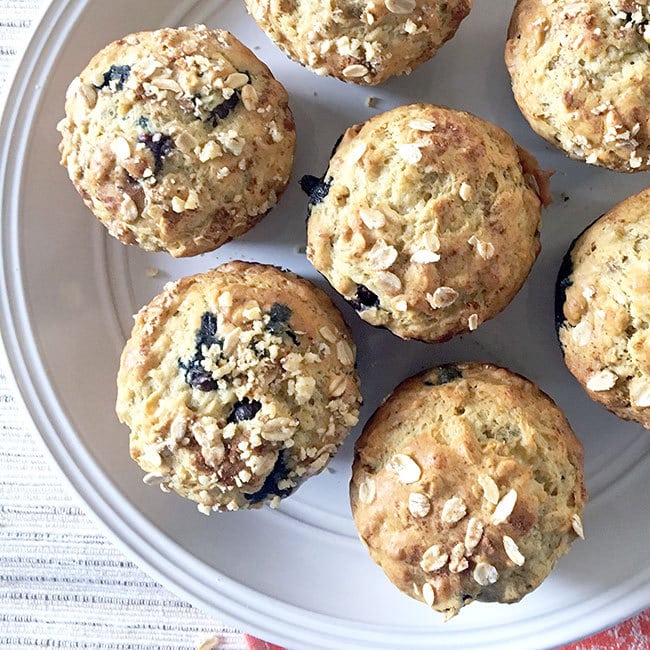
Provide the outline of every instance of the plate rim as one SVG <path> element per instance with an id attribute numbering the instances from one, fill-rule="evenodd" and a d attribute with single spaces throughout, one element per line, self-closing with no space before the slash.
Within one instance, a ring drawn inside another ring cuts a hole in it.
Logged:
<path id="1" fill-rule="evenodd" d="M 183 584 L 179 574 L 188 576 L 189 572 L 169 559 L 139 533 L 143 525 L 156 529 L 167 545 L 175 543 L 155 527 L 120 494 L 108 495 L 94 485 L 87 473 L 94 463 L 85 448 L 75 454 L 69 447 L 67 437 L 77 435 L 71 425 L 66 433 L 57 432 L 55 421 L 59 416 L 68 421 L 59 403 L 49 405 L 40 400 L 40 392 L 34 389 L 39 380 L 24 362 L 29 355 L 26 347 L 37 349 L 35 342 L 22 340 L 16 328 L 22 314 L 17 314 L 24 294 L 13 290 L 12 273 L 20 276 L 19 253 L 8 251 L 13 238 L 4 236 L 10 215 L 19 216 L 20 194 L 7 192 L 6 188 L 21 187 L 24 181 L 21 155 L 28 150 L 10 146 L 13 142 L 29 135 L 32 128 L 28 125 L 14 129 L 20 115 L 38 104 L 39 92 L 30 100 L 25 97 L 38 63 L 49 49 L 55 56 L 59 49 L 51 43 L 66 17 L 73 23 L 98 0 L 52 0 L 46 4 L 33 24 L 29 41 L 15 65 L 3 93 L 4 106 L 0 120 L 0 132 L 5 134 L 0 151 L 0 250 L 3 254 L 0 266 L 0 340 L 0 354 L 6 359 L 10 389 L 17 394 L 29 428 L 85 511 L 99 527 L 128 557 L 167 588 L 205 611 L 245 627 L 247 631 L 284 644 L 309 643 L 312 648 L 375 647 L 367 644 L 377 640 L 369 625 L 358 624 L 364 637 L 356 639 L 313 636 L 314 630 L 298 622 L 297 617 L 307 612 L 331 629 L 334 618 L 299 609 L 243 586 L 222 575 L 223 582 L 242 590 L 243 603 L 232 598 L 225 603 L 223 593 L 219 603 L 203 598 Z M 574 622 L 569 638 L 547 631 L 540 648 L 581 638 L 612 625 L 647 607 L 650 601 L 642 594 L 649 584 L 645 582 L 611 603 L 606 603 L 592 611 L 597 612 L 607 607 L 610 615 L 600 629 Z M 277 614 L 288 615 L 287 606 L 293 611 L 290 630 L 286 630 L 286 619 L 252 610 L 246 600 L 247 592 L 253 593 L 270 607 L 281 607 Z M 497 647 L 509 647 L 506 643 L 521 643 L 521 638 L 495 641 Z M 198 567 L 204 563 L 183 551 Z M 463 635 L 466 631 L 449 629 L 452 634 Z M 133 515 L 140 520 L 135 527 L 132 519 Z M 193 584 L 200 584 L 197 571 Z M 95 474 L 104 474 L 95 464 Z M 18 288 L 22 290 L 22 278 L 18 278 Z M 644 571 L 636 578 L 646 580 Z M 52 414 L 52 407 L 62 413 Z M 234 606 L 238 611 L 228 611 Z M 11 270 L 11 262 L 17 263 Z"/>

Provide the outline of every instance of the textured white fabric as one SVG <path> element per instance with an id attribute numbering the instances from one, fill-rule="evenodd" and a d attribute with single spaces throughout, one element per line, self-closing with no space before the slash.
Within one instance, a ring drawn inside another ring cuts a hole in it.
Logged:
<path id="1" fill-rule="evenodd" d="M 225 650 L 242 650 L 247 647 L 241 634 L 210 619 L 188 604 L 179 600 L 130 563 L 98 530 L 76 505 L 28 432 L 24 414 L 13 398 L 7 371 L 0 359 L 0 648 L 34 648 L 38 647 L 122 649 L 193 649 L 210 637 L 215 637 L 214 647 Z M 17 51 L 24 46 L 31 21 L 46 0 L 0 0 L 0 88 L 6 79 Z"/>

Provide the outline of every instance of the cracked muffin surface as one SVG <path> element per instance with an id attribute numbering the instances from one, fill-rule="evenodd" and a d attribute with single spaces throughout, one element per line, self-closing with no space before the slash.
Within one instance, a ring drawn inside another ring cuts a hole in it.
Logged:
<path id="1" fill-rule="evenodd" d="M 573 158 L 621 172 L 632 172 L 650 169 L 650 111 L 647 106 L 650 92 L 650 6 L 643 0 L 518 0 L 509 29 L 505 58 L 510 73 L 515 98 L 523 114 L 537 133 Z"/>
<path id="2" fill-rule="evenodd" d="M 516 602 L 541 584 L 577 537 L 583 537 L 582 514 L 586 499 L 582 446 L 559 408 L 531 382 L 509 371 L 488 364 L 458 363 L 434 368 L 404 381 L 371 417 L 356 445 L 350 492 L 351 507 L 359 535 L 374 560 L 398 589 L 450 618 L 473 600 L 508 603 Z"/>
<path id="3" fill-rule="evenodd" d="M 377 84 L 395 75 L 406 74 L 435 55 L 439 48 L 455 34 L 462 21 L 470 12 L 473 0 L 380 0 L 373 2 L 354 0 L 334 0 L 325 4 L 314 0 L 245 0 L 249 12 L 270 38 L 291 58 L 308 67 L 320 75 L 329 75 L 346 81 L 367 85 Z"/>
<path id="4" fill-rule="evenodd" d="M 384 326 L 402 338 L 440 341 L 477 327 L 503 310 L 522 286 L 540 250 L 539 235 L 541 199 L 548 200 L 546 178 L 533 157 L 518 147 L 504 130 L 467 113 L 424 103 L 396 108 L 348 129 L 338 144 L 323 178 L 305 177 L 301 183 L 310 196 L 307 256 L 315 267 L 369 324 Z"/>
<path id="5" fill-rule="evenodd" d="M 164 291 L 138 313 L 132 334 L 123 351 L 118 377 L 117 415 L 129 427 L 131 456 L 147 474 L 144 482 L 159 483 L 164 492 L 172 490 L 197 502 L 200 511 L 252 509 L 268 501 L 272 506 L 293 492 L 306 478 L 322 470 L 357 420 L 360 402 L 359 383 L 355 368 L 355 347 L 339 312 L 326 294 L 294 274 L 270 266 L 234 261 L 211 271 L 167 284 Z"/>
<path id="6" fill-rule="evenodd" d="M 576 239 L 568 252 L 558 278 L 557 297 L 558 332 L 567 366 L 591 397 L 621 418 L 637 421 L 650 430 L 650 209 L 650 190 L 646 189 L 620 203 L 600 218 Z"/>
<path id="7" fill-rule="evenodd" d="M 175 257 L 191 256 L 210 251 L 253 227 L 275 204 L 288 183 L 295 149 L 295 128 L 285 89 L 272 75 L 269 69 L 229 32 L 197 27 L 134 33 L 108 45 L 96 55 L 68 88 L 65 107 L 66 117 L 59 123 L 61 160 L 82 199 L 115 238 L 151 251 L 165 250 Z"/>

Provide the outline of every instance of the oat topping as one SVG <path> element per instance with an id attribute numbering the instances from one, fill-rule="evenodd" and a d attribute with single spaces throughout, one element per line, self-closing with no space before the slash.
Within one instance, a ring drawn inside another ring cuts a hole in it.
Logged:
<path id="1" fill-rule="evenodd" d="M 377 285 L 390 295 L 396 295 L 402 290 L 402 283 L 398 276 L 388 271 L 382 271 L 377 274 Z"/>
<path id="2" fill-rule="evenodd" d="M 416 0 L 385 0 L 385 5 L 388 10 L 392 13 L 399 14 L 407 14 L 412 12 L 415 8 L 416 4 Z"/>
<path id="3" fill-rule="evenodd" d="M 572 527 L 574 531 L 579 538 L 583 540 L 585 539 L 582 521 L 579 515 L 576 512 L 571 518 Z"/>
<path id="4" fill-rule="evenodd" d="M 448 307 L 455 303 L 459 295 L 457 291 L 450 287 L 443 286 L 438 288 L 437 288 L 433 294 L 427 293 L 425 297 L 427 301 L 433 309 L 439 309 Z"/>
<path id="5" fill-rule="evenodd" d="M 467 506 L 462 498 L 455 496 L 447 500 L 443 506 L 441 514 L 441 519 L 443 522 L 452 524 L 457 522 L 464 518 L 467 512 Z"/>
<path id="6" fill-rule="evenodd" d="M 434 130 L 437 125 L 432 121 L 420 118 L 411 120 L 408 124 L 409 127 L 415 130 L 423 132 L 430 132 Z"/>
<path id="7" fill-rule="evenodd" d="M 441 259 L 439 254 L 426 249 L 422 249 L 415 252 L 411 255 L 410 261 L 415 263 L 424 264 L 429 264 L 438 262 Z"/>
<path id="8" fill-rule="evenodd" d="M 363 156 L 367 149 L 367 143 L 361 141 L 354 146 L 350 154 L 349 159 L 350 163 L 354 164 L 358 162 Z"/>
<path id="9" fill-rule="evenodd" d="M 398 255 L 398 251 L 392 246 L 387 245 L 384 239 L 378 239 L 368 254 L 370 263 L 373 268 L 377 270 L 385 270 L 391 267 L 397 259 Z"/>
<path id="10" fill-rule="evenodd" d="M 468 568 L 469 564 L 467 559 L 465 557 L 465 547 L 463 543 L 458 543 L 452 549 L 449 562 L 449 570 L 453 573 L 460 573 Z"/>
<path id="11" fill-rule="evenodd" d="M 433 585 L 429 582 L 425 582 L 422 586 L 422 596 L 426 604 L 430 607 L 432 607 L 435 601 L 435 593 Z"/>
<path id="12" fill-rule="evenodd" d="M 483 491 L 484 498 L 491 504 L 496 505 L 499 501 L 499 489 L 496 483 L 490 476 L 484 475 L 479 475 L 477 480 Z"/>
<path id="13" fill-rule="evenodd" d="M 408 302 L 401 298 L 392 300 L 392 305 L 396 312 L 405 313 L 408 309 Z"/>
<path id="14" fill-rule="evenodd" d="M 370 477 L 366 477 L 359 485 L 359 499 L 362 503 L 366 504 L 370 504 L 374 501 L 376 493 L 376 487 L 374 479 Z"/>
<path id="15" fill-rule="evenodd" d="M 471 185 L 465 182 L 460 185 L 459 194 L 460 198 L 464 201 L 470 201 L 473 195 L 473 191 Z"/>
<path id="16" fill-rule="evenodd" d="M 616 384 L 618 377 L 613 371 L 604 368 L 603 370 L 593 373 L 587 381 L 587 388 L 592 391 L 599 392 L 609 390 Z"/>
<path id="17" fill-rule="evenodd" d="M 360 208 L 359 215 L 363 223 L 371 230 L 384 227 L 386 223 L 385 215 L 379 210 L 370 208 Z"/>
<path id="18" fill-rule="evenodd" d="M 433 572 L 442 568 L 447 562 L 449 557 L 447 553 L 444 553 L 439 545 L 433 545 L 424 552 L 420 564 L 422 569 L 427 572 Z"/>
<path id="19" fill-rule="evenodd" d="M 337 355 L 341 363 L 345 365 L 352 365 L 354 362 L 354 354 L 349 344 L 342 340 L 336 344 Z"/>
<path id="20" fill-rule="evenodd" d="M 484 527 L 482 522 L 475 517 L 470 518 L 468 523 L 464 542 L 465 552 L 466 555 L 471 555 L 474 550 L 479 543 L 483 534 Z"/>
<path id="21" fill-rule="evenodd" d="M 587 321 L 583 320 L 578 323 L 573 329 L 571 334 L 574 342 L 579 346 L 583 346 L 587 345 L 591 341 L 593 334 L 593 329 L 591 324 Z"/>
<path id="22" fill-rule="evenodd" d="M 351 64 L 343 69 L 342 74 L 346 77 L 354 79 L 363 77 L 369 73 L 368 67 L 360 64 Z"/>
<path id="23" fill-rule="evenodd" d="M 494 525 L 498 525 L 505 522 L 513 512 L 518 497 L 516 490 L 511 489 L 498 503 L 492 515 L 491 522 Z"/>
<path id="24" fill-rule="evenodd" d="M 145 462 L 150 465 L 154 467 L 160 467 L 162 464 L 162 458 L 159 452 L 153 447 L 147 447 L 143 455 Z"/>
<path id="25" fill-rule="evenodd" d="M 437 252 L 440 250 L 441 244 L 440 240 L 437 234 L 432 231 L 430 231 L 425 234 L 423 239 L 426 248 L 433 252 Z"/>
<path id="26" fill-rule="evenodd" d="M 116 157 L 118 161 L 125 160 L 131 156 L 131 151 L 130 146 L 127 140 L 123 137 L 116 137 L 111 143 L 110 148 Z"/>
<path id="27" fill-rule="evenodd" d="M 417 164 L 422 158 L 422 153 L 421 149 L 419 145 L 414 143 L 405 144 L 399 145 L 398 150 L 398 154 L 403 160 L 409 164 Z"/>
<path id="28" fill-rule="evenodd" d="M 394 454 L 388 462 L 388 468 L 396 474 L 400 482 L 406 484 L 411 484 L 416 482 L 421 478 L 422 471 L 419 465 L 409 456 L 405 454 Z"/>
<path id="29" fill-rule="evenodd" d="M 477 329 L 479 324 L 478 319 L 478 314 L 474 313 L 469 316 L 468 321 L 468 327 L 469 331 L 473 331 Z"/>
<path id="30" fill-rule="evenodd" d="M 139 216 L 139 212 L 137 206 L 133 200 L 128 194 L 124 193 L 123 195 L 123 199 L 120 205 L 120 213 L 125 220 L 130 223 L 136 220 Z"/>
<path id="31" fill-rule="evenodd" d="M 503 545 L 506 553 L 509 558 L 512 562 L 518 566 L 523 566 L 525 559 L 519 550 L 519 548 L 515 541 L 511 537 L 507 536 L 503 536 Z"/>
<path id="32" fill-rule="evenodd" d="M 142 479 L 143 483 L 149 486 L 159 484 L 165 480 L 162 474 L 155 472 L 150 472 L 145 474 Z"/>
<path id="33" fill-rule="evenodd" d="M 426 517 L 429 513 L 431 509 L 431 504 L 429 499 L 425 494 L 419 493 L 412 493 L 409 495 L 408 506 L 409 512 L 416 517 Z"/>
<path id="34" fill-rule="evenodd" d="M 468 240 L 468 244 L 473 247 L 474 247 L 479 256 L 484 259 L 487 260 L 491 259 L 494 255 L 495 251 L 494 245 L 489 242 L 485 242 L 479 239 L 473 234 Z"/>
<path id="35" fill-rule="evenodd" d="M 638 408 L 645 408 L 650 407 L 650 384 L 644 381 L 632 382 L 630 388 L 630 398 L 633 404 Z"/>
<path id="36" fill-rule="evenodd" d="M 479 585 L 484 586 L 495 583 L 498 579 L 498 572 L 496 568 L 488 563 L 483 562 L 479 562 L 475 567 L 472 575 L 474 579 Z"/>

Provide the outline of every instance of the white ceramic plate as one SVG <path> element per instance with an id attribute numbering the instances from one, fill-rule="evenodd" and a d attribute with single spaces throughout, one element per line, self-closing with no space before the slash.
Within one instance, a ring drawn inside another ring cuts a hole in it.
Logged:
<path id="1" fill-rule="evenodd" d="M 563 366 L 553 327 L 553 288 L 559 262 L 570 241 L 588 223 L 619 200 L 645 187 L 647 175 L 623 176 L 567 160 L 532 134 L 513 103 L 501 55 L 512 1 L 479 1 L 453 41 L 433 60 L 409 76 L 370 90 L 318 77 L 284 58 L 244 12 L 242 1 L 114 0 L 53 0 L 37 28 L 10 90 L 2 123 L 0 317 L 5 346 L 20 392 L 47 447 L 75 490 L 117 543 L 164 584 L 212 614 L 295 650 L 323 648 L 407 649 L 428 648 L 542 648 L 564 643 L 611 624 L 650 604 L 650 435 L 637 425 L 625 424 L 590 402 Z M 413 101 L 429 101 L 466 109 L 503 126 L 555 173 L 553 187 L 557 202 L 543 217 L 543 251 L 524 289 L 504 313 L 475 332 L 443 345 L 407 343 L 361 322 L 347 305 L 338 300 L 357 340 L 365 401 L 362 423 L 399 380 L 439 362 L 468 359 L 497 362 L 531 378 L 559 402 L 585 445 L 587 481 L 592 498 L 585 515 L 586 542 L 577 544 L 542 587 L 516 605 L 473 604 L 448 624 L 392 587 L 358 542 L 349 512 L 347 489 L 354 434 L 333 461 L 332 470 L 310 481 L 279 510 L 202 516 L 191 503 L 142 485 L 140 469 L 129 459 L 126 430 L 117 423 L 113 410 L 118 357 L 131 325 L 131 315 L 161 289 L 163 282 L 238 258 L 281 264 L 324 285 L 299 250 L 304 245 L 306 200 L 296 184 L 302 174 L 323 172 L 334 140 L 347 126 L 388 108 Z M 129 31 L 198 22 L 228 28 L 255 50 L 288 88 L 298 129 L 298 151 L 292 184 L 278 207 L 247 236 L 199 259 L 177 260 L 123 246 L 109 237 L 82 204 L 58 163 L 56 123 L 62 116 L 64 89 L 98 48 Z M 145 277 L 147 266 L 163 270 L 156 279 Z M 365 106 L 370 95 L 379 97 L 375 110 Z"/>

